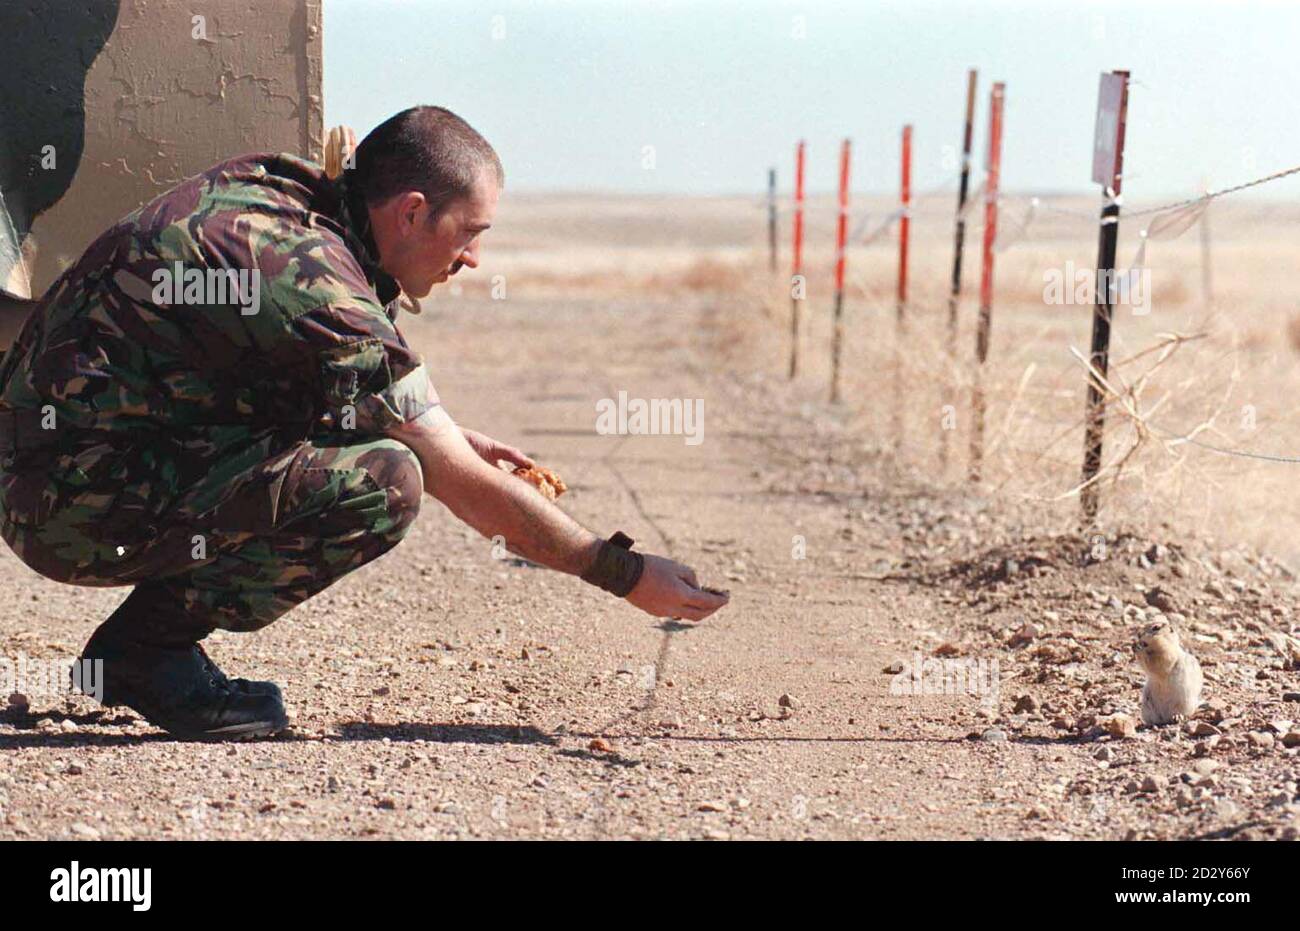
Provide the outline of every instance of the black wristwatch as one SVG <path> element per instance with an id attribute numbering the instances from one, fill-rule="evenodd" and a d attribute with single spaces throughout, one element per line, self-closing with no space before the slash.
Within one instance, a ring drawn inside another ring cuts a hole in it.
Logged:
<path id="1" fill-rule="evenodd" d="M 617 530 L 609 539 L 603 542 L 592 565 L 581 576 L 582 580 L 606 590 L 619 597 L 626 597 L 636 585 L 644 569 L 644 556 L 631 550 L 635 540 Z"/>

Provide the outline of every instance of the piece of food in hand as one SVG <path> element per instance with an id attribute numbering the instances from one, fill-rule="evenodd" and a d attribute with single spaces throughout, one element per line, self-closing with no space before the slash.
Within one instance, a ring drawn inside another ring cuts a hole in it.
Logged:
<path id="1" fill-rule="evenodd" d="M 534 485 L 544 497 L 552 502 L 567 490 L 567 486 L 559 476 L 552 470 L 539 466 L 527 467 L 521 466 L 513 469 L 513 474 Z"/>

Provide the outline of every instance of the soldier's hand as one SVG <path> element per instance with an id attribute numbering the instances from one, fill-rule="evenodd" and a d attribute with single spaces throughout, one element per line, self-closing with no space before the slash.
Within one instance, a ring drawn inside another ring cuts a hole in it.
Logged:
<path id="1" fill-rule="evenodd" d="M 536 464 L 520 450 L 514 447 L 503 444 L 482 433 L 462 427 L 461 431 L 468 443 L 479 456 L 494 467 L 498 466 L 498 460 L 504 460 L 515 466 L 531 467 Z"/>
<path id="2" fill-rule="evenodd" d="M 729 602 L 728 596 L 711 593 L 700 588 L 693 570 L 689 567 L 665 558 L 645 553 L 645 564 L 641 577 L 626 600 L 640 609 L 656 617 L 668 617 L 700 621 Z"/>

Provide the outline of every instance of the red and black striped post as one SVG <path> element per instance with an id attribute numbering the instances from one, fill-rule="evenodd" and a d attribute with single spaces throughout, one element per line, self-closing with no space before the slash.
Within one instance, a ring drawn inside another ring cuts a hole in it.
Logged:
<path id="1" fill-rule="evenodd" d="M 969 477 L 972 482 L 980 482 L 984 447 L 985 401 L 982 383 L 982 369 L 988 355 L 991 324 L 991 310 L 993 291 L 994 245 L 996 237 L 997 206 L 1000 177 L 1000 163 L 1005 87 L 1001 81 L 993 85 L 990 98 L 990 117 L 985 189 L 985 225 L 984 229 L 979 312 L 976 337 L 976 362 L 973 387 L 973 411 Z"/>
<path id="2" fill-rule="evenodd" d="M 965 210 L 969 187 L 970 164 L 978 71 L 970 68 L 968 75 L 960 177 L 955 225 L 955 238 L 953 267 L 948 308 L 947 335 L 947 346 L 950 368 L 946 399 L 947 403 L 955 406 L 958 315 L 958 307 L 961 289 L 961 277 L 965 232 Z M 940 432 L 940 460 L 942 469 L 947 470 L 949 451 L 949 431 L 945 424 Z"/>
<path id="3" fill-rule="evenodd" d="M 849 200 L 849 180 L 851 143 L 846 138 L 842 143 L 840 163 L 835 275 L 835 288 L 833 312 L 834 318 L 832 345 L 830 398 L 832 403 L 840 401 L 840 364 L 843 334 L 843 287 L 847 246 L 846 242 Z"/>
<path id="4" fill-rule="evenodd" d="M 899 245 L 896 298 L 896 330 L 894 356 L 894 430 L 896 450 L 901 448 L 903 440 L 902 389 L 903 373 L 902 358 L 906 333 L 906 314 L 910 225 L 912 125 L 908 124 L 902 128 L 901 144 Z"/>
<path id="5" fill-rule="evenodd" d="M 797 143 L 796 156 L 795 201 L 793 228 L 793 257 L 791 287 L 792 310 L 791 315 L 791 350 L 789 370 L 789 376 L 792 380 L 797 375 L 798 369 L 799 336 L 800 326 L 800 302 L 804 297 L 805 290 L 804 283 L 801 279 L 802 269 L 805 151 L 805 142 L 801 140 Z"/>
<path id="6" fill-rule="evenodd" d="M 1081 494 L 1083 524 L 1088 527 L 1095 524 L 1098 506 L 1097 478 L 1102 458 L 1105 413 L 1104 390 L 1098 379 L 1107 375 L 1113 298 L 1114 271 L 1117 243 L 1129 76 L 1129 71 L 1116 70 L 1101 76 L 1094 139 L 1093 181 L 1103 185 L 1103 207 L 1101 213 L 1090 363 L 1097 376 L 1089 371 Z"/>

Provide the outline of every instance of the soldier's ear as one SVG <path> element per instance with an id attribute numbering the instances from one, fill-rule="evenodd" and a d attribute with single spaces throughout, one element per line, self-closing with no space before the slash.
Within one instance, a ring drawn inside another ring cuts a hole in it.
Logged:
<path id="1" fill-rule="evenodd" d="M 408 191 L 398 196 L 398 214 L 402 227 L 403 232 L 412 232 L 423 229 L 427 224 L 426 215 L 428 211 L 427 200 L 423 194 L 417 191 Z"/>

